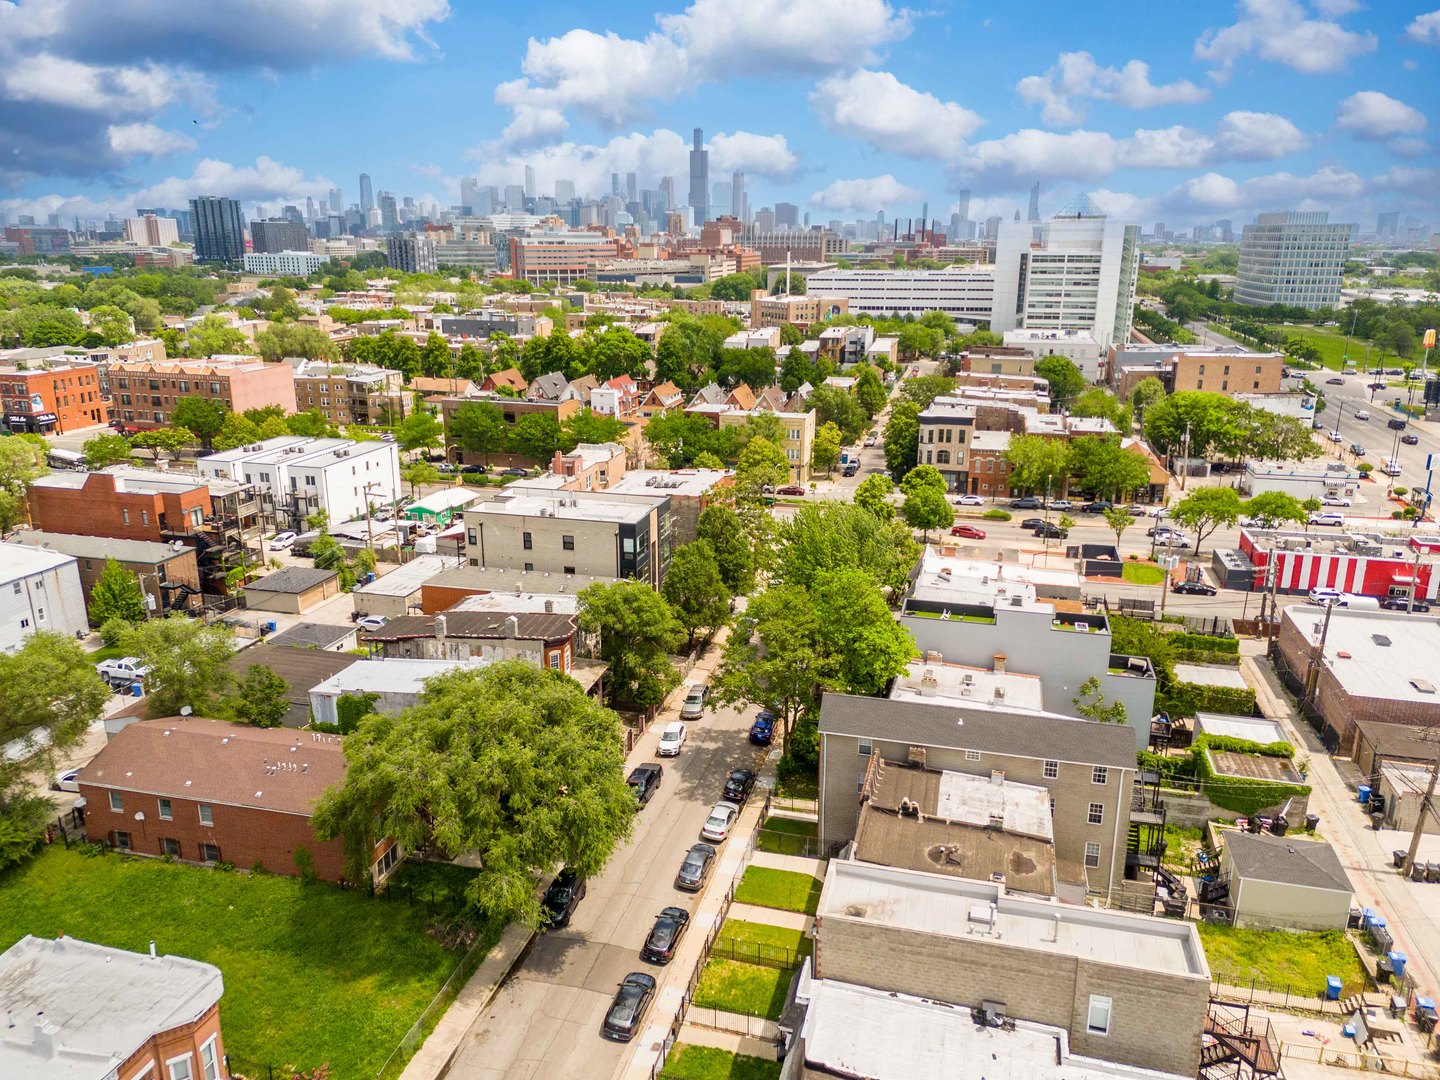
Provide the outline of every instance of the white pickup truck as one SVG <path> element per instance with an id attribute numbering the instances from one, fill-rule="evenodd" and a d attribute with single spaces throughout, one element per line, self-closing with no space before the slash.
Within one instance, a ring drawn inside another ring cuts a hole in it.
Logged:
<path id="1" fill-rule="evenodd" d="M 97 673 L 113 686 L 128 685 L 143 678 L 150 670 L 136 657 L 124 657 L 104 661 L 96 665 Z"/>

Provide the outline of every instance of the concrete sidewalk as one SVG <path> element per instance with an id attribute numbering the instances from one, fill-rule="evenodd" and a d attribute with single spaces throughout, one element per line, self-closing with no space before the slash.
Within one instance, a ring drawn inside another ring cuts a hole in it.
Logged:
<path id="1" fill-rule="evenodd" d="M 807 857 L 777 854 L 757 850 L 753 854 L 751 861 L 752 865 L 801 873 L 823 880 L 826 866 L 826 861 Z"/>
<path id="2" fill-rule="evenodd" d="M 738 1055 L 755 1057 L 770 1061 L 775 1060 L 775 1041 L 743 1035 L 736 1032 L 686 1022 L 682 1025 L 678 1042 L 683 1044 L 718 1048 Z"/>
<path id="3" fill-rule="evenodd" d="M 814 921 L 813 916 L 800 912 L 794 912 L 738 902 L 733 902 L 726 918 L 747 921 L 807 932 Z"/>

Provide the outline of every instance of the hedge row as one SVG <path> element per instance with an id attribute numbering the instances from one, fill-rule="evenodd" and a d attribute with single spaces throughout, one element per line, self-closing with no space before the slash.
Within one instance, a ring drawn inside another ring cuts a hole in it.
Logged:
<path id="1" fill-rule="evenodd" d="M 1193 649 L 1211 652 L 1220 652 L 1239 655 L 1239 639 L 1231 637 L 1220 637 L 1182 632 L 1167 635 L 1167 640 L 1178 649 Z"/>
<path id="2" fill-rule="evenodd" d="M 1172 681 L 1167 688 L 1156 693 L 1156 708 L 1172 716 L 1192 716 L 1197 712 L 1214 712 L 1233 715 L 1252 716 L 1256 711 L 1256 698 L 1254 690 L 1248 687 L 1242 690 L 1226 687 L 1214 687 Z"/>
<path id="3" fill-rule="evenodd" d="M 1193 744 L 1195 748 L 1208 748 L 1222 752 L 1244 753 L 1277 758 L 1293 759 L 1295 751 L 1293 745 L 1287 741 L 1281 741 L 1265 744 L 1237 737 L 1208 734 L 1204 734 L 1197 738 Z"/>
<path id="4" fill-rule="evenodd" d="M 1183 648 L 1174 651 L 1173 660 L 1179 663 L 1188 663 L 1235 667 L 1239 666 L 1240 658 L 1238 654 L 1208 651 L 1199 649 Z"/>

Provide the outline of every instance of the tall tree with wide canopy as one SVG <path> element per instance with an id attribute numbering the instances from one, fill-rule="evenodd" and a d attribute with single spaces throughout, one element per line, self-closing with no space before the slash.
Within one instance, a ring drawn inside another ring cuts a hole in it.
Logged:
<path id="1" fill-rule="evenodd" d="M 660 706 L 668 692 L 678 684 L 680 677 L 669 658 L 684 639 L 684 630 L 666 600 L 647 584 L 629 579 L 609 584 L 595 583 L 579 592 L 579 625 L 583 631 L 600 636 L 599 656 L 610 665 L 606 680 L 612 701 L 644 707 Z"/>

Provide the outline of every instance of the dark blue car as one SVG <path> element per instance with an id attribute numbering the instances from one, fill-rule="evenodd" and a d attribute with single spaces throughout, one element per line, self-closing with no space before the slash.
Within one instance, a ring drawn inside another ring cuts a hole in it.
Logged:
<path id="1" fill-rule="evenodd" d="M 773 743 L 774 731 L 774 715 L 767 710 L 762 710 L 757 716 L 749 732 L 749 743 L 760 746 L 769 746 Z"/>

